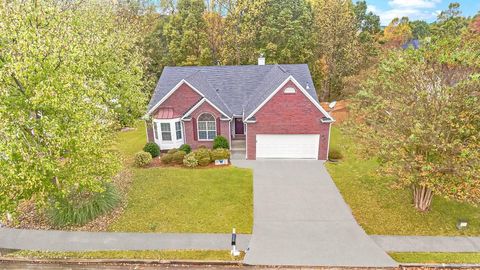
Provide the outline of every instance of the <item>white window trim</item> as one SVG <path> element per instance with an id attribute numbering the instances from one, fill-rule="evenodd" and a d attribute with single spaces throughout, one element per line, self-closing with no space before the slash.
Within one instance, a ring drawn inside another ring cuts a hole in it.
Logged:
<path id="1" fill-rule="evenodd" d="M 175 137 L 177 141 L 180 140 L 184 139 L 183 138 L 183 131 L 182 122 L 180 121 L 176 121 L 178 122 L 174 122 L 175 132 Z M 180 131 L 180 134 L 181 138 L 179 139 L 177 135 L 177 131 L 178 132 Z M 180 130 L 177 130 L 177 123 L 179 123 L 180 129 Z"/>
<path id="2" fill-rule="evenodd" d="M 208 112 L 203 112 L 198 116 L 196 120 L 198 122 L 196 123 L 197 129 L 197 137 L 198 141 L 212 141 L 215 139 L 200 139 L 200 133 L 199 124 L 199 120 L 202 115 L 207 114 L 211 115 L 214 119 L 215 129 L 215 137 L 217 136 L 217 132 L 218 128 L 217 125 L 217 121 L 215 117 L 212 113 Z M 207 138 L 208 136 L 208 132 L 209 132 L 213 131 L 211 130 L 206 129 L 205 132 L 207 132 Z M 201 121 L 204 122 L 213 122 L 211 121 Z M 208 124 L 205 126 L 208 127 Z"/>
<path id="3" fill-rule="evenodd" d="M 188 111 L 187 111 L 181 119 L 184 120 L 188 117 L 205 102 L 206 102 L 214 108 L 224 116 L 228 118 L 225 119 L 225 121 L 228 121 L 232 119 L 232 118 L 222 111 L 215 105 L 207 99 L 205 98 L 203 98 L 198 102 Z"/>
<path id="4" fill-rule="evenodd" d="M 155 129 L 157 125 L 158 126 L 158 130 L 156 130 L 159 138 L 155 138 L 155 142 L 159 145 L 162 150 L 177 148 L 183 144 L 184 144 L 185 140 L 185 129 L 183 123 L 180 118 L 176 118 L 174 119 L 154 119 L 153 121 L 153 125 Z M 172 140 L 168 141 L 164 141 L 162 138 L 161 129 L 161 125 L 162 123 L 166 124 L 165 123 L 170 125 L 170 132 Z M 181 124 L 182 139 L 178 139 L 176 135 L 176 128 L 175 123 L 177 123 L 178 122 L 182 123 Z"/>

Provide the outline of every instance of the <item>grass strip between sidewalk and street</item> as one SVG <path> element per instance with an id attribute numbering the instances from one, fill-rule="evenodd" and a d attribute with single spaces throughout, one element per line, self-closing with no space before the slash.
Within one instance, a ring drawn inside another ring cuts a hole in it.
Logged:
<path id="1" fill-rule="evenodd" d="M 23 250 L 7 254 L 5 257 L 16 258 L 41 259 L 118 259 L 155 260 L 188 260 L 211 261 L 243 261 L 244 254 L 242 251 L 241 256 L 234 257 L 230 255 L 230 251 L 216 250 L 153 250 L 131 251 L 99 251 L 77 252 L 57 252 L 35 251 L 29 251 Z"/>
<path id="2" fill-rule="evenodd" d="M 418 263 L 447 264 L 480 264 L 480 253 L 440 253 L 410 252 L 406 253 L 403 252 L 399 253 L 389 253 L 390 256 L 395 260 L 400 263 Z"/>

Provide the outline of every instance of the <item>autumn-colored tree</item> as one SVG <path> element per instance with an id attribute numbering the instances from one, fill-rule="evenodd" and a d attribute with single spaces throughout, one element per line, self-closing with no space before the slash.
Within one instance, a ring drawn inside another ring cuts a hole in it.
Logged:
<path id="1" fill-rule="evenodd" d="M 478 33 L 480 34 L 480 15 L 477 15 L 473 20 L 471 24 L 470 23 L 470 28 L 473 32 Z"/>
<path id="2" fill-rule="evenodd" d="M 224 28 L 224 20 L 220 13 L 212 11 L 208 11 L 204 14 L 204 18 L 206 25 L 206 33 L 208 41 L 208 45 L 211 51 L 212 61 L 215 64 L 219 64 L 221 56 L 220 54 L 223 46 Z"/>
<path id="3" fill-rule="evenodd" d="M 408 17 L 404 17 L 400 19 L 395 17 L 384 30 L 383 37 L 381 41 L 384 43 L 387 48 L 399 48 L 405 43 L 409 41 L 413 37 L 412 30 L 410 26 Z"/>
<path id="4" fill-rule="evenodd" d="M 357 96 L 354 112 L 362 121 L 354 125 L 358 128 L 356 134 L 363 138 L 363 145 L 372 152 L 379 154 L 382 175 L 390 176 L 395 179 L 398 186 L 412 189 L 414 205 L 420 211 L 429 210 L 434 195 L 475 203 L 480 202 L 480 75 L 480 62 L 476 51 L 462 43 L 462 38 L 457 37 L 425 44 L 418 50 L 409 49 L 392 51 L 380 64 L 376 72 L 372 73 Z"/>
<path id="5" fill-rule="evenodd" d="M 141 91 L 142 67 L 143 58 L 136 45 L 138 38 L 135 25 L 125 23 L 118 15 L 117 7 L 106 2 L 10 1 L 3 3 L 0 12 L 0 136 L 0 213 L 15 213 L 18 204 L 25 200 L 35 199 L 39 204 L 44 204 L 53 199 L 68 198 L 70 194 L 84 195 L 104 191 L 105 185 L 118 171 L 120 163 L 112 147 L 112 138 L 116 128 L 135 119 L 143 110 L 145 99 Z"/>
<path id="6" fill-rule="evenodd" d="M 313 40 L 315 44 L 314 53 L 315 62 L 311 66 L 317 88 L 321 91 L 320 96 L 321 100 L 331 100 L 342 96 L 342 79 L 346 76 L 354 74 L 357 70 L 359 63 L 360 56 L 359 47 L 359 40 L 357 34 L 357 24 L 352 2 L 348 0 L 312 0 L 314 19 L 313 33 L 314 32 Z"/>

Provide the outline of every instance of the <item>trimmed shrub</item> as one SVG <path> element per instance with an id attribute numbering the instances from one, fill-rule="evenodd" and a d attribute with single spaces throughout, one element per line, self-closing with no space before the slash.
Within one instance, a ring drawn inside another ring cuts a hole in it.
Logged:
<path id="1" fill-rule="evenodd" d="M 168 164 L 172 163 L 173 159 L 173 154 L 167 154 L 169 153 L 162 155 L 161 159 L 162 163 L 167 164 Z"/>
<path id="2" fill-rule="evenodd" d="M 212 162 L 211 157 L 211 151 L 208 149 L 198 149 L 192 153 L 196 154 L 195 155 L 195 157 L 198 161 L 198 164 L 201 166 L 206 166 Z"/>
<path id="3" fill-rule="evenodd" d="M 334 160 L 339 160 L 343 158 L 343 154 L 341 153 L 339 149 L 334 148 L 330 148 L 329 150 L 329 154 L 328 158 Z"/>
<path id="4" fill-rule="evenodd" d="M 152 142 L 147 142 L 149 143 L 146 143 L 143 149 L 143 151 L 150 153 L 152 158 L 158 157 L 160 154 L 160 149 L 158 145 L 156 143 Z"/>
<path id="5" fill-rule="evenodd" d="M 136 153 L 134 157 L 134 162 L 135 166 L 139 167 L 143 167 L 149 165 L 152 160 L 152 155 L 148 152 L 141 151 L 141 152 Z"/>
<path id="6" fill-rule="evenodd" d="M 218 148 L 219 149 L 214 149 L 211 153 L 211 158 L 212 160 L 216 160 L 229 159 L 230 157 L 230 151 L 228 149 Z"/>
<path id="7" fill-rule="evenodd" d="M 122 199 L 112 183 L 106 183 L 104 191 L 99 193 L 85 192 L 78 192 L 80 191 L 71 192 L 71 195 L 66 198 L 52 199 L 51 204 L 46 213 L 48 219 L 54 226 L 63 227 L 73 225 L 83 225 L 104 214 L 114 209 Z"/>
<path id="8" fill-rule="evenodd" d="M 189 154 L 191 151 L 191 146 L 187 144 L 184 144 L 180 146 L 179 149 L 179 150 L 183 151 L 187 154 Z"/>
<path id="9" fill-rule="evenodd" d="M 183 160 L 183 164 L 187 167 L 192 168 L 194 168 L 198 166 L 198 160 L 196 158 L 195 153 L 190 153 L 186 155 L 185 156 Z"/>
<path id="10" fill-rule="evenodd" d="M 183 151 L 180 150 L 172 154 L 172 162 L 176 164 L 180 164 L 179 165 L 183 163 L 183 160 L 186 154 L 186 153 L 187 152 Z"/>
<path id="11" fill-rule="evenodd" d="M 217 136 L 214 138 L 213 145 L 213 149 L 223 148 L 224 149 L 229 149 L 229 143 L 227 139 L 225 137 L 221 136 Z"/>
<path id="12" fill-rule="evenodd" d="M 169 152 L 166 153 L 170 154 L 173 154 L 177 152 L 178 151 L 180 150 L 176 148 L 174 148 L 167 151 Z"/>

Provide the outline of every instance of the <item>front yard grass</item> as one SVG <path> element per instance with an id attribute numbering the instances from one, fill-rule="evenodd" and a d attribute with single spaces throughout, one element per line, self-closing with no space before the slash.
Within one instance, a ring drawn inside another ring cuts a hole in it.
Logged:
<path id="1" fill-rule="evenodd" d="M 229 261 L 242 261 L 244 254 L 243 252 L 240 256 L 234 257 L 230 255 L 230 251 L 195 250 L 147 250 L 143 251 L 102 251 L 80 252 L 54 252 L 32 251 L 19 251 L 5 255 L 7 257 L 41 259 L 135 259 L 158 260 L 203 260 L 214 261 L 218 260 Z"/>
<path id="2" fill-rule="evenodd" d="M 332 128 L 331 147 L 339 148 L 345 157 L 340 163 L 328 163 L 327 168 L 329 172 L 344 198 L 351 208 L 356 219 L 368 234 L 397 235 L 480 235 L 480 209 L 470 204 L 452 201 L 438 196 L 434 197 L 431 210 L 425 213 L 418 212 L 413 206 L 411 191 L 391 188 L 393 179 L 376 175 L 375 172 L 379 165 L 375 157 L 364 159 L 360 158 L 355 140 L 347 135 L 343 135 L 338 127 Z M 456 230 L 457 219 L 466 219 L 469 223 L 469 228 L 463 231 Z"/>
<path id="3" fill-rule="evenodd" d="M 230 233 L 234 226 L 238 233 L 251 233 L 253 221 L 253 178 L 251 170 L 233 167 L 207 168 L 198 168 L 194 169 L 161 167 L 149 168 L 135 168 L 131 166 L 131 158 L 136 152 L 141 151 L 146 141 L 145 127 L 142 122 L 138 122 L 134 130 L 120 132 L 117 139 L 117 147 L 126 160 L 127 169 L 131 170 L 133 181 L 127 198 L 128 202 L 124 213 L 109 226 L 108 231 L 139 232 L 178 232 L 201 233 Z"/>
<path id="4" fill-rule="evenodd" d="M 416 252 L 414 253 L 389 253 L 390 256 L 395 260 L 400 263 L 433 263 L 438 264 L 442 263 L 449 264 L 480 264 L 480 253 L 420 253 Z"/>
<path id="5" fill-rule="evenodd" d="M 139 232 L 185 232 L 208 233 L 228 233 L 235 227 L 238 233 L 251 233 L 253 219 L 252 174 L 250 170 L 231 167 L 227 168 L 199 169 L 165 168 L 133 169 L 133 185 L 128 196 L 128 206 L 118 220 L 113 223 L 108 230 L 112 231 Z"/>

